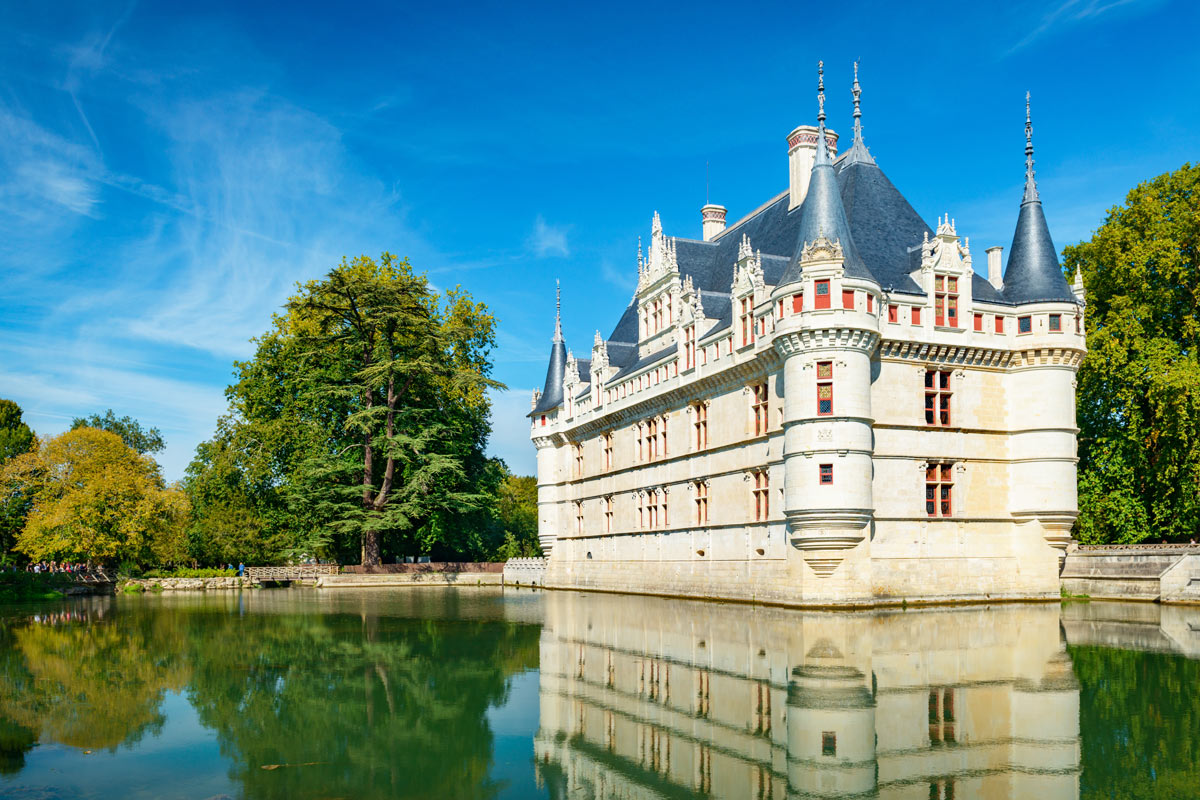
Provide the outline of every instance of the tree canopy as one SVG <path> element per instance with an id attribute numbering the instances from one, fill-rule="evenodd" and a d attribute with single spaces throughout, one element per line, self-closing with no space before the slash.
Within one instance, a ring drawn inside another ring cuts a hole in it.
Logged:
<path id="1" fill-rule="evenodd" d="M 1137 186 L 1127 195 L 1125 205 L 1112 208 L 1091 240 L 1064 249 L 1064 268 L 1070 277 L 1080 270 L 1087 295 L 1086 321 L 1088 353 L 1079 372 L 1078 404 L 1080 472 L 1080 514 L 1077 536 L 1083 543 L 1134 542 L 1151 537 L 1186 538 L 1200 531 L 1200 232 L 1200 166 L 1188 165 Z"/>
<path id="2" fill-rule="evenodd" d="M 22 409 L 15 402 L 5 399 L 0 399 L 0 464 L 16 456 L 29 451 L 32 446 L 34 438 L 32 430 L 22 421 Z"/>
<path id="3" fill-rule="evenodd" d="M 195 509 L 192 541 L 207 540 L 221 547 L 265 541 L 262 555 L 330 555 L 340 560 L 376 564 L 385 557 L 441 550 L 478 557 L 493 554 L 505 538 L 503 527 L 495 524 L 493 500 L 508 471 L 484 454 L 490 407 L 486 390 L 500 385 L 489 378 L 496 322 L 485 306 L 457 287 L 440 295 L 405 261 L 385 252 L 378 260 L 365 256 L 343 261 L 320 280 L 305 282 L 259 339 L 254 358 L 236 364 L 237 382 L 226 391 L 231 405 L 214 439 L 201 445 L 184 481 Z M 482 530 L 489 533 L 477 541 L 470 534 Z"/>
<path id="4" fill-rule="evenodd" d="M 108 409 L 103 415 L 95 414 L 81 418 L 76 418 L 72 421 L 71 430 L 87 427 L 110 432 L 120 437 L 126 445 L 142 455 L 160 452 L 165 449 L 165 442 L 158 428 L 144 429 L 138 421 L 129 416 L 118 418 L 112 409 Z"/>
<path id="5" fill-rule="evenodd" d="M 186 498 L 181 492 L 165 487 L 156 462 L 126 446 L 116 434 L 87 427 L 39 441 L 35 450 L 12 459 L 0 469 L 0 484 L 29 499 L 31 507 L 15 546 L 32 559 L 128 561 L 141 564 L 179 560 L 183 555 L 171 535 L 187 512 Z"/>

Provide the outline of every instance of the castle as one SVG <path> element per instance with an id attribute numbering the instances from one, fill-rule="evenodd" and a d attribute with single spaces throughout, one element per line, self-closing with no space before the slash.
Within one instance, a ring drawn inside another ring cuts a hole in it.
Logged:
<path id="1" fill-rule="evenodd" d="M 1029 104 L 1026 97 L 1025 185 L 1006 268 L 1001 273 L 1002 247 L 987 248 L 987 278 L 975 272 L 969 244 L 948 215 L 930 228 L 878 167 L 863 141 L 856 65 L 853 144 L 838 156 L 838 135 L 825 127 L 823 74 L 819 76 L 817 126 L 803 125 L 788 134 L 789 188 L 728 228 L 723 206 L 702 207 L 703 240 L 667 237 L 655 213 L 647 256 L 639 249 L 637 292 L 607 340 L 598 332 L 587 360 L 567 351 L 558 317 L 544 389 L 534 393 L 529 421 L 537 453 L 539 526 L 548 586 L 807 606 L 847 606 L 1059 597 L 1058 567 L 1077 513 L 1074 377 L 1085 351 L 1082 284 L 1067 285 L 1055 253 L 1035 181 Z"/>

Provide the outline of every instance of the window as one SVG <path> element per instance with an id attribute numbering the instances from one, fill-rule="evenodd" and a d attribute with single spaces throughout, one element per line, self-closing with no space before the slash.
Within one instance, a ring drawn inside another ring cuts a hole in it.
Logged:
<path id="1" fill-rule="evenodd" d="M 636 461 L 645 461 L 645 429 L 643 423 L 638 423 L 636 427 L 635 458 Z"/>
<path id="2" fill-rule="evenodd" d="M 584 460 L 583 443 L 578 443 L 573 445 L 575 462 L 575 478 L 582 478 L 584 473 Z"/>
<path id="3" fill-rule="evenodd" d="M 997 315 L 995 318 L 995 333 L 1000 334 L 1004 334 L 1004 317 Z"/>
<path id="4" fill-rule="evenodd" d="M 927 425 L 949 426 L 951 418 L 950 409 L 951 395 L 951 373 L 947 371 L 927 370 L 925 374 L 925 420 Z"/>
<path id="5" fill-rule="evenodd" d="M 1048 320 L 1048 328 L 1050 332 L 1061 332 L 1062 328 L 1061 321 L 1061 314 L 1050 314 Z"/>
<path id="6" fill-rule="evenodd" d="M 607 433 L 602 436 L 603 463 L 605 472 L 612 469 L 613 437 L 612 433 Z"/>
<path id="7" fill-rule="evenodd" d="M 760 521 L 766 520 L 769 515 L 769 477 L 766 469 L 753 472 L 754 487 L 753 492 L 755 520 Z"/>
<path id="8" fill-rule="evenodd" d="M 957 306 L 957 277 L 935 276 L 935 326 L 958 327 Z"/>
<path id="9" fill-rule="evenodd" d="M 979 313 L 973 314 L 973 327 L 974 331 L 979 332 L 983 332 L 983 315 Z"/>
<path id="10" fill-rule="evenodd" d="M 668 418 L 664 415 L 661 420 L 660 429 L 660 457 L 666 457 L 668 453 L 667 440 L 667 422 Z"/>
<path id="11" fill-rule="evenodd" d="M 833 485 L 833 464 L 821 464 L 819 467 L 819 481 L 821 485 Z"/>
<path id="12" fill-rule="evenodd" d="M 783 298 L 779 298 L 777 305 L 776 312 L 776 319 L 781 320 L 784 315 L 784 309 L 785 307 Z"/>
<path id="13" fill-rule="evenodd" d="M 941 464 L 931 463 L 926 466 L 926 515 L 931 518 L 952 516 L 952 464 L 946 463 Z"/>
<path id="14" fill-rule="evenodd" d="M 694 428 L 695 440 L 695 449 L 698 450 L 704 449 L 708 443 L 707 414 L 707 404 L 703 403 L 696 403 L 693 407 Z"/>
<path id="15" fill-rule="evenodd" d="M 661 299 L 656 299 L 653 303 L 652 319 L 653 321 L 653 332 L 657 333 L 663 327 L 663 305 Z"/>
<path id="16" fill-rule="evenodd" d="M 952 744 L 956 743 L 955 722 L 955 690 L 951 688 L 940 689 L 934 688 L 929 693 L 928 708 L 929 731 L 931 744 Z"/>
<path id="17" fill-rule="evenodd" d="M 898 306 L 894 304 L 889 304 L 887 309 L 888 323 L 898 323 Z"/>
<path id="18" fill-rule="evenodd" d="M 582 534 L 583 532 L 584 519 L 583 512 L 583 505 L 582 501 L 575 501 L 576 521 L 576 527 L 577 533 Z"/>
<path id="19" fill-rule="evenodd" d="M 543 427 L 547 425 L 547 419 L 546 415 L 542 414 L 540 418 L 540 423 Z"/>
<path id="20" fill-rule="evenodd" d="M 866 298 L 866 302 L 867 312 L 869 313 L 873 312 L 873 295 L 867 292 Z"/>
<path id="21" fill-rule="evenodd" d="M 837 741 L 836 732 L 825 731 L 821 733 L 822 745 L 822 756 L 836 757 Z"/>
<path id="22" fill-rule="evenodd" d="M 656 419 L 651 419 L 647 425 L 647 434 L 648 460 L 655 460 L 658 456 L 658 423 Z"/>
<path id="23" fill-rule="evenodd" d="M 1032 329 L 1031 318 L 1030 316 L 1023 316 L 1018 318 L 1018 334 L 1026 334 L 1030 333 Z"/>
<path id="24" fill-rule="evenodd" d="M 793 313 L 799 313 L 803 311 L 803 294 L 796 294 L 792 296 L 792 301 Z"/>
<path id="25" fill-rule="evenodd" d="M 705 524 L 709 521 L 708 500 L 708 486 L 706 482 L 702 480 L 694 481 L 696 513 L 696 524 Z"/>
<path id="26" fill-rule="evenodd" d="M 685 369 L 692 369 L 695 365 L 696 346 L 695 341 L 695 325 L 689 325 L 684 330 L 685 354 Z"/>
<path id="27" fill-rule="evenodd" d="M 918 307 L 913 307 L 911 310 L 911 324 L 916 326 L 921 324 L 921 309 Z"/>
<path id="28" fill-rule="evenodd" d="M 852 290 L 842 290 L 842 303 L 844 309 L 855 309 L 855 292 Z"/>
<path id="29" fill-rule="evenodd" d="M 668 493 L 666 489 L 664 489 L 659 492 L 660 504 L 660 514 L 659 521 L 662 527 L 669 527 L 668 498 Z"/>
<path id="30" fill-rule="evenodd" d="M 650 529 L 658 526 L 658 491 L 652 489 L 647 492 L 647 525 Z"/>
<path id="31" fill-rule="evenodd" d="M 673 319 L 672 310 L 672 296 L 670 292 L 668 292 L 665 297 L 666 315 L 666 322 L 668 325 L 672 323 Z"/>
<path id="32" fill-rule="evenodd" d="M 611 533 L 612 531 L 614 511 L 614 499 L 612 495 L 605 496 L 605 527 L 606 533 Z"/>
<path id="33" fill-rule="evenodd" d="M 817 364 L 817 415 L 822 416 L 832 415 L 833 390 L 832 375 L 832 361 L 824 361 Z"/>
<path id="34" fill-rule="evenodd" d="M 740 302 L 741 341 L 743 347 L 755 341 L 754 331 L 753 310 L 750 298 L 743 298 Z"/>
<path id="35" fill-rule="evenodd" d="M 635 495 L 637 506 L 637 525 L 640 529 L 645 527 L 645 496 L 643 492 L 636 492 Z"/>
<path id="36" fill-rule="evenodd" d="M 829 280 L 819 280 L 815 282 L 815 293 L 816 297 L 814 305 L 815 309 L 826 309 L 830 308 L 830 291 Z"/>
<path id="37" fill-rule="evenodd" d="M 752 408 L 754 420 L 754 435 L 760 435 L 766 432 L 769 426 L 768 407 L 768 387 L 766 383 L 752 385 Z"/>

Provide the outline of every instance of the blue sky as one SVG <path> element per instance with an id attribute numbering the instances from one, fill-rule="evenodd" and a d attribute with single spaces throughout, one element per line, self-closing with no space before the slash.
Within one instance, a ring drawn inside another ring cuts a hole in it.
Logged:
<path id="1" fill-rule="evenodd" d="M 0 39 L 0 396 L 17 400 L 38 433 L 59 433 L 73 417 L 111 407 L 162 429 L 170 446 L 160 459 L 169 478 L 177 478 L 224 408 L 233 359 L 244 358 L 296 281 L 316 277 L 345 255 L 391 251 L 408 257 L 441 288 L 462 284 L 493 309 L 500 321 L 495 375 L 512 389 L 495 397 L 493 451 L 522 473 L 535 468 L 525 422 L 530 390 L 542 382 L 553 323 L 554 278 L 562 278 L 565 332 L 577 352 L 588 350 L 597 327 L 607 336 L 633 290 L 637 241 L 658 209 L 668 235 L 699 237 L 707 161 L 711 199 L 728 207 L 731 222 L 787 187 L 786 133 L 815 119 L 814 66 L 825 59 L 830 127 L 849 132 L 851 63 L 860 58 L 865 138 L 879 164 L 928 222 L 949 211 L 975 249 L 1009 244 L 1022 190 L 1024 91 L 1032 91 L 1039 180 L 1054 240 L 1060 248 L 1088 236 L 1134 184 L 1195 159 L 1200 143 L 1200 3 L 1147 0 L 1078 0 L 984 4 L 686 5 L 305 3 L 108 3 L 80 3 L 3 3 Z"/>

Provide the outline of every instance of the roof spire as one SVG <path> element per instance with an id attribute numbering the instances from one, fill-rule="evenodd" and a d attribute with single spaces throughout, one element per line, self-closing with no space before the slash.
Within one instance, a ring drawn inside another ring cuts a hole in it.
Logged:
<path id="1" fill-rule="evenodd" d="M 854 73 L 854 79 L 852 87 L 852 93 L 854 100 L 854 110 L 853 114 L 854 122 L 854 143 L 856 144 L 862 141 L 861 116 L 860 102 L 861 90 L 858 78 L 858 63 L 856 60 L 853 67 Z"/>
<path id="2" fill-rule="evenodd" d="M 824 104 L 825 102 L 823 80 L 823 60 L 819 60 L 818 65 L 818 94 L 819 108 L 818 119 L 819 127 L 824 127 L 825 115 Z"/>
<path id="3" fill-rule="evenodd" d="M 555 343 L 561 343 L 564 341 L 562 333 L 561 320 L 561 292 L 560 281 L 556 278 L 556 314 L 555 333 L 552 341 Z"/>
<path id="4" fill-rule="evenodd" d="M 1036 183 L 1034 165 L 1032 137 L 1032 127 L 1030 109 L 1030 94 L 1027 90 L 1026 97 L 1026 120 L 1025 125 L 1026 143 L 1025 147 L 1026 165 L 1025 188 L 1023 202 L 1035 202 L 1040 200 Z"/>
<path id="5" fill-rule="evenodd" d="M 854 61 L 854 80 L 852 86 L 852 93 L 854 105 L 854 133 L 852 147 L 848 152 L 843 165 L 848 166 L 855 163 L 860 163 L 874 165 L 874 161 L 864 143 L 862 133 L 860 98 L 862 92 L 858 79 L 858 62 Z"/>

